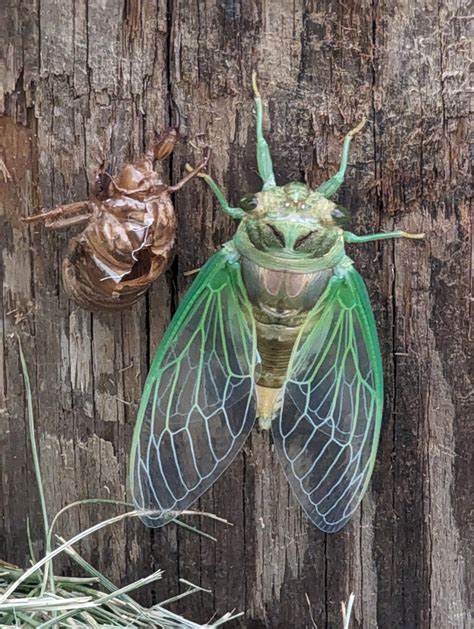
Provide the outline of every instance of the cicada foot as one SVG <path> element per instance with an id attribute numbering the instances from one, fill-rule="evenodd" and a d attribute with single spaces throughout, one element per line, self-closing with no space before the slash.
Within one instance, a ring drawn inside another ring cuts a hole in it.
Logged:
<path id="1" fill-rule="evenodd" d="M 401 231 L 399 236 L 408 239 L 424 239 L 425 237 L 425 233 L 412 233 Z"/>
<path id="2" fill-rule="evenodd" d="M 22 218 L 22 221 L 30 224 L 40 222 L 44 222 L 46 228 L 54 230 L 68 227 L 88 222 L 91 215 L 91 208 L 88 201 L 80 201 L 61 206 L 48 210 L 44 210 L 34 216 Z"/>

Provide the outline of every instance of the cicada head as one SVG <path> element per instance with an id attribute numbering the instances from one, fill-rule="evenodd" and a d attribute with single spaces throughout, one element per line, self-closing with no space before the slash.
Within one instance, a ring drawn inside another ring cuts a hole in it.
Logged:
<path id="1" fill-rule="evenodd" d="M 348 217 L 347 213 L 331 201 L 331 197 L 337 192 L 343 182 L 348 163 L 351 139 L 365 126 L 365 118 L 344 137 L 340 166 L 336 174 L 313 190 L 302 182 L 291 182 L 283 186 L 277 186 L 269 147 L 263 133 L 263 106 L 254 71 L 252 78 L 256 118 L 257 156 L 258 172 L 263 183 L 262 191 L 254 194 L 247 194 L 241 199 L 239 207 L 231 207 L 216 182 L 208 174 L 201 174 L 213 190 L 223 209 L 228 215 L 241 221 L 234 239 L 241 251 L 249 247 L 286 260 L 301 258 L 317 259 L 325 256 L 333 249 L 332 262 L 335 258 L 335 254 L 343 253 L 344 236 L 342 226 Z M 277 266 L 283 266 L 280 260 Z"/>
<path id="2" fill-rule="evenodd" d="M 245 213 L 239 228 L 245 230 L 248 237 L 255 248 L 289 258 L 299 257 L 316 258 L 323 256 L 330 250 L 341 233 L 341 225 L 348 214 L 318 191 L 311 190 L 305 183 L 292 182 L 284 186 L 271 188 L 268 190 L 245 196 L 240 200 L 240 207 Z"/>

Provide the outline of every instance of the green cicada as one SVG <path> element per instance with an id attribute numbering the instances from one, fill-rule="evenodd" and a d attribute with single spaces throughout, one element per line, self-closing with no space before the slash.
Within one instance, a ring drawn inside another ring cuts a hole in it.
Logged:
<path id="1" fill-rule="evenodd" d="M 359 243 L 399 237 L 420 238 L 424 235 L 398 231 L 358 237 L 342 228 L 343 212 L 330 200 L 344 180 L 351 140 L 363 123 L 345 136 L 340 167 L 336 175 L 313 190 L 303 183 L 293 182 L 277 187 L 269 148 L 262 131 L 262 104 L 254 76 L 258 170 L 263 183 L 262 191 L 242 198 L 239 208 L 230 207 L 219 187 L 208 175 L 200 175 L 209 183 L 225 213 L 241 221 L 234 237 L 205 264 L 178 309 L 158 349 L 145 386 L 134 434 L 131 457 L 131 487 L 137 508 L 147 526 L 161 527 L 198 499 L 226 469 L 242 447 L 258 416 L 260 428 L 271 429 L 279 459 L 299 502 L 313 523 L 324 532 L 341 530 L 356 509 L 368 485 L 374 465 L 379 438 L 383 400 L 383 378 L 379 345 L 373 315 L 364 283 L 344 249 L 344 242 Z"/>

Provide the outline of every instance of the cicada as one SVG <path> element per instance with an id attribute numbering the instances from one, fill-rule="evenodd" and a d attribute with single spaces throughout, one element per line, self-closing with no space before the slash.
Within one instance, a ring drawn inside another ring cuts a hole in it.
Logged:
<path id="1" fill-rule="evenodd" d="M 272 430 L 274 446 L 295 496 L 312 522 L 324 532 L 337 532 L 348 522 L 366 491 L 374 465 L 379 438 L 383 403 L 383 377 L 380 351 L 374 319 L 365 285 L 345 251 L 345 243 L 359 243 L 394 238 L 422 238 L 424 234 L 410 234 L 400 231 L 358 236 L 344 229 L 345 214 L 331 199 L 344 181 L 351 139 L 364 125 L 360 124 L 345 136 L 339 172 L 313 190 L 299 181 L 276 185 L 270 151 L 263 134 L 262 103 L 254 75 L 258 172 L 263 182 L 262 191 L 243 196 L 238 207 L 230 207 L 222 191 L 207 174 L 201 173 L 215 194 L 224 212 L 240 222 L 234 237 L 207 262 L 185 296 L 163 338 L 148 375 L 138 414 L 131 452 L 131 491 L 143 521 L 150 527 L 162 526 L 189 506 L 210 487 L 236 457 L 258 417 L 259 428 Z"/>
<path id="2" fill-rule="evenodd" d="M 87 224 L 82 232 L 70 240 L 68 250 L 63 262 L 63 282 L 65 290 L 69 297 L 85 309 L 93 311 L 114 311 L 126 308 L 137 302 L 155 279 L 167 269 L 173 257 L 176 233 L 176 217 L 170 194 L 179 189 L 205 166 L 207 159 L 174 186 L 166 185 L 153 167 L 154 160 L 163 160 L 172 153 L 179 134 L 179 115 L 177 122 L 154 141 L 142 159 L 124 166 L 117 177 L 112 177 L 108 169 L 101 164 L 95 175 L 90 199 L 59 206 L 25 219 L 29 223 L 44 221 L 47 228 L 55 230 L 81 224 Z"/>

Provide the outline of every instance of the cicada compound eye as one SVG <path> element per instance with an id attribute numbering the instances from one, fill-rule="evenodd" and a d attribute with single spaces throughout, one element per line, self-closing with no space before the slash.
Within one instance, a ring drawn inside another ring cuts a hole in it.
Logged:
<path id="1" fill-rule="evenodd" d="M 349 222 L 350 218 L 350 212 L 346 209 L 340 206 L 334 208 L 331 212 L 331 217 L 336 225 L 341 226 L 341 227 L 345 225 Z"/>
<path id="2" fill-rule="evenodd" d="M 258 202 L 256 195 L 252 194 L 248 194 L 244 196 L 241 199 L 239 204 L 240 208 L 246 212 L 250 212 L 257 208 Z"/>

